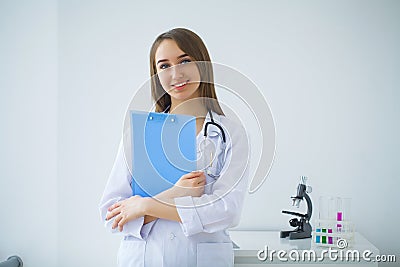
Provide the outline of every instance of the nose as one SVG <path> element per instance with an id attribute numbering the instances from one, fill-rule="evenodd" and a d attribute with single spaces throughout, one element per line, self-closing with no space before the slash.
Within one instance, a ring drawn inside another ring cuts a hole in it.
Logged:
<path id="1" fill-rule="evenodd" d="M 171 74 L 173 79 L 183 78 L 182 77 L 184 76 L 183 73 L 181 66 L 182 65 L 176 65 L 172 67 L 171 68 Z"/>

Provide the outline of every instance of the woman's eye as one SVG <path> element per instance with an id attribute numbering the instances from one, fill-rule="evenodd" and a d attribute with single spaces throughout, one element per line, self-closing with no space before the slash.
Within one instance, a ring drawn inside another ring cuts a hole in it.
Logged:
<path id="1" fill-rule="evenodd" d="M 181 61 L 181 64 L 185 64 L 191 62 L 191 60 L 189 59 L 185 59 Z"/>
<path id="2" fill-rule="evenodd" d="M 169 65 L 167 64 L 163 64 L 158 67 L 161 69 L 165 69 L 169 67 Z"/>

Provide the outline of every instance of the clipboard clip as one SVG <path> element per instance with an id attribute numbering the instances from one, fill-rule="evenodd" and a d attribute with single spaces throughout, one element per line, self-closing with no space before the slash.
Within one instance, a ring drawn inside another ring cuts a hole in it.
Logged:
<path id="1" fill-rule="evenodd" d="M 155 112 L 150 112 L 147 118 L 147 121 L 163 121 L 172 123 L 176 122 L 176 115 L 174 114 L 159 113 Z"/>

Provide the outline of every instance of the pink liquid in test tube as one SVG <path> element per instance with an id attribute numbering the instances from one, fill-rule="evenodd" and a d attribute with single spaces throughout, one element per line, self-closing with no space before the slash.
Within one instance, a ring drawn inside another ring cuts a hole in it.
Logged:
<path id="1" fill-rule="evenodd" d="M 337 212 L 337 221 L 342 221 L 342 212 Z M 337 230 L 338 232 L 342 232 L 342 224 L 339 224 L 338 222 L 337 226 Z"/>

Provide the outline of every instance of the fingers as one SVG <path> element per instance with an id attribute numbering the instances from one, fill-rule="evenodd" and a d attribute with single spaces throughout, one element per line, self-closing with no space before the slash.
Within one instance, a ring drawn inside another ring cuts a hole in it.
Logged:
<path id="1" fill-rule="evenodd" d="M 206 177 L 203 172 L 202 175 L 197 178 L 198 182 L 201 183 L 206 182 Z"/>
<path id="2" fill-rule="evenodd" d="M 112 225 L 112 229 L 114 229 L 118 226 L 120 221 L 121 221 L 123 217 L 120 213 L 115 219 Z"/>
<path id="3" fill-rule="evenodd" d="M 123 230 L 123 226 L 129 221 L 135 218 L 138 218 L 140 216 L 135 216 L 134 214 L 132 218 L 132 214 L 128 215 L 130 213 L 125 211 L 120 211 L 122 212 L 116 216 L 114 221 L 112 225 L 112 229 L 114 229 L 118 227 L 118 229 L 121 233 Z"/>
<path id="4" fill-rule="evenodd" d="M 108 208 L 109 213 L 110 212 L 114 209 L 120 206 L 121 204 L 121 202 L 117 202 L 115 203 Z"/>
<path id="5" fill-rule="evenodd" d="M 185 188 L 190 188 L 197 187 L 206 183 L 206 178 L 204 174 L 205 173 L 200 172 L 200 176 L 199 174 L 196 174 L 196 176 L 192 176 L 191 178 L 186 178 L 179 183 L 178 186 Z M 187 175 L 186 177 L 188 177 Z"/>
<path id="6" fill-rule="evenodd" d="M 109 220 L 120 213 L 121 211 L 121 207 L 119 206 L 113 209 L 109 212 L 108 212 L 106 216 L 106 220 Z"/>
<path id="7" fill-rule="evenodd" d="M 123 218 L 119 221 L 118 225 L 119 231 L 122 232 L 124 224 L 127 222 L 127 218 L 124 216 L 125 217 L 120 216 Z"/>
<path id="8" fill-rule="evenodd" d="M 203 171 L 194 171 L 189 173 L 188 173 L 182 176 L 180 179 L 189 179 L 194 178 L 205 174 L 204 173 Z"/>
<path id="9" fill-rule="evenodd" d="M 189 185 L 187 186 L 188 188 L 197 189 L 201 187 L 204 187 L 206 183 L 206 181 L 205 177 L 199 176 L 201 177 L 193 178 L 191 179 Z"/>
<path id="10" fill-rule="evenodd" d="M 193 178 L 192 177 L 193 184 L 194 186 L 203 185 L 206 183 L 206 178 L 204 174 L 200 175 L 199 177 Z"/>

